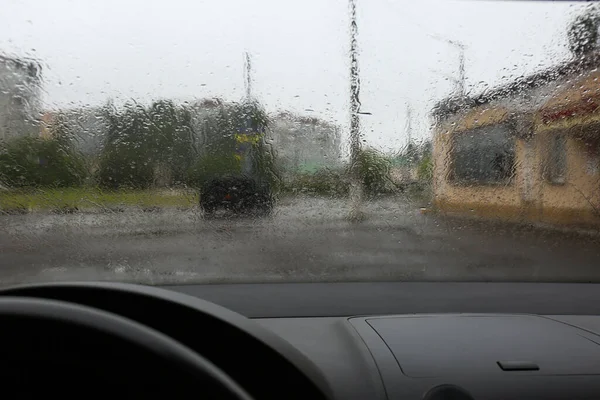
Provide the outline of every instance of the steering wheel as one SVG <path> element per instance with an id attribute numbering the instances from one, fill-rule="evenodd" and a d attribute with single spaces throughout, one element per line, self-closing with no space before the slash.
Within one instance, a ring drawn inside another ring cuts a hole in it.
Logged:
<path id="1" fill-rule="evenodd" d="M 2 362 L 2 384 L 4 393 L 19 393 L 19 397 L 27 398 L 34 395 L 58 394 L 62 397 L 83 396 L 87 390 L 95 396 L 133 396 L 146 398 L 152 396 L 163 395 L 169 398 L 206 398 L 224 400 L 247 400 L 252 399 L 242 388 L 213 364 L 191 350 L 163 334 L 140 324 L 114 314 L 84 306 L 53 300 L 44 300 L 32 298 L 0 297 L 0 358 Z"/>
<path id="2" fill-rule="evenodd" d="M 219 400 L 279 400 L 284 392 L 287 400 L 328 400 L 332 393 L 319 369 L 307 358 L 287 342 L 253 321 L 224 308 L 194 297 L 155 287 L 105 282 L 25 284 L 0 290 L 0 365 L 3 391 L 27 397 L 36 394 L 58 394 L 62 397 L 81 396 L 90 393 L 97 397 L 129 394 L 135 397 L 204 398 Z"/>

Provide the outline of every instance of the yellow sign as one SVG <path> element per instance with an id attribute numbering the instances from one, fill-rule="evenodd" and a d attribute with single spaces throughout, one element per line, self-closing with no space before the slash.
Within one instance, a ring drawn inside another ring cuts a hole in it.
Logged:
<path id="1" fill-rule="evenodd" d="M 257 144 L 260 140 L 262 136 L 261 134 L 237 134 L 236 133 L 235 138 L 238 143 L 246 143 Z"/>

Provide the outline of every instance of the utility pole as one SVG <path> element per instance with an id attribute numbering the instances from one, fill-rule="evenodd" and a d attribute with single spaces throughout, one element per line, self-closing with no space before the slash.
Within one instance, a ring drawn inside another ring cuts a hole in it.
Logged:
<path id="1" fill-rule="evenodd" d="M 407 141 L 407 145 L 411 145 L 410 144 L 412 140 L 412 109 L 409 103 L 407 103 L 406 108 L 406 127 Z"/>
<path id="2" fill-rule="evenodd" d="M 237 151 L 241 156 L 241 169 L 243 174 L 250 176 L 254 173 L 253 163 L 254 149 L 251 143 L 245 142 L 238 142 L 236 145 Z M 244 53 L 245 93 L 246 91 L 244 101 L 248 107 L 252 102 L 252 91 L 251 60 L 249 52 Z M 245 115 L 244 118 L 245 119 L 243 127 L 240 127 L 244 135 L 253 134 L 253 135 L 257 133 L 253 131 L 252 123 L 250 115 Z"/>
<path id="3" fill-rule="evenodd" d="M 250 54 L 247 52 L 244 53 L 245 57 L 244 59 L 245 61 L 245 66 L 244 70 L 245 74 L 245 80 L 244 78 L 245 83 L 246 99 L 248 101 L 252 99 L 252 84 L 251 67 L 252 69 Z"/>
<path id="4" fill-rule="evenodd" d="M 459 76 L 460 86 L 459 88 L 460 92 L 463 96 L 466 95 L 465 82 L 466 82 L 465 69 L 465 54 L 464 47 L 461 47 L 460 56 L 460 71 L 459 69 L 460 74 Z"/>
<path id="5" fill-rule="evenodd" d="M 361 209 L 363 200 L 363 186 L 361 181 L 359 164 L 361 148 L 360 121 L 359 117 L 360 111 L 360 84 L 358 62 L 358 51 L 357 34 L 358 32 L 356 14 L 356 0 L 349 0 L 350 16 L 350 101 L 350 198 L 350 212 L 349 219 L 356 221 L 362 220 L 363 216 Z"/>
<path id="6" fill-rule="evenodd" d="M 458 48 L 459 52 L 459 69 L 458 88 L 458 92 L 461 96 L 465 96 L 466 94 L 465 82 L 466 78 L 465 73 L 465 48 L 464 44 L 454 41 L 450 40 L 447 42 Z"/>

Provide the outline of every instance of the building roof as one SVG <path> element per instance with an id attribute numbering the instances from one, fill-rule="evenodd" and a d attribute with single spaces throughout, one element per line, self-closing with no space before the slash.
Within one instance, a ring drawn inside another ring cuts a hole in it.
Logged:
<path id="1" fill-rule="evenodd" d="M 11 64 L 15 67 L 26 71 L 31 78 L 35 78 L 39 79 L 42 69 L 41 63 L 37 60 L 31 58 L 15 57 L 0 53 L 0 63 Z"/>
<path id="2" fill-rule="evenodd" d="M 298 114 L 290 111 L 279 111 L 272 116 L 275 121 L 287 121 L 306 125 L 321 126 L 332 128 L 337 128 L 337 125 L 334 123 L 314 116 L 310 116 Z"/>
<path id="3" fill-rule="evenodd" d="M 559 64 L 526 76 L 520 77 L 507 84 L 496 87 L 474 96 L 450 96 L 436 103 L 433 108 L 431 114 L 437 120 L 441 120 L 462 110 L 468 109 L 500 99 L 513 98 L 556 81 L 563 77 L 567 77 L 578 73 L 596 68 L 600 65 L 600 53 L 595 53 L 586 57 L 568 60 Z"/>

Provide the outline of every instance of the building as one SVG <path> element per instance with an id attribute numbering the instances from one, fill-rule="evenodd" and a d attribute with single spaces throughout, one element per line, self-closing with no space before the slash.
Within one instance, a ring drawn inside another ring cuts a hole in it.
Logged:
<path id="1" fill-rule="evenodd" d="M 328 166 L 332 167 L 340 164 L 341 150 L 341 129 L 337 126 L 328 122 L 315 118 L 299 116 L 285 111 L 269 116 L 270 122 L 270 128 L 267 134 L 267 141 L 274 151 L 278 168 L 284 175 L 300 172 L 313 172 L 321 167 Z M 201 154 L 212 149 L 210 145 L 215 138 L 210 136 L 215 134 L 222 135 L 215 127 L 223 123 L 223 115 L 230 114 L 234 103 L 227 103 L 217 99 L 203 99 L 191 104 L 193 129 L 197 146 Z"/>
<path id="2" fill-rule="evenodd" d="M 284 175 L 299 172 L 313 172 L 322 167 L 334 167 L 340 164 L 341 156 L 341 131 L 340 127 L 325 121 L 316 118 L 300 116 L 285 112 L 272 116 L 272 144 L 276 154 L 278 166 Z"/>
<path id="3" fill-rule="evenodd" d="M 206 152 L 210 152 L 212 148 L 211 145 L 215 140 L 214 134 L 221 135 L 215 127 L 219 126 L 221 113 L 227 114 L 231 105 L 218 98 L 206 98 L 195 101 L 190 104 L 191 118 L 192 128 L 194 136 L 194 141 L 200 154 L 206 154 Z"/>
<path id="4" fill-rule="evenodd" d="M 600 57 L 596 54 L 575 61 L 571 61 L 521 79 L 477 97 L 445 100 L 437 105 L 433 113 L 435 119 L 433 159 L 434 163 L 433 185 L 435 206 L 441 211 L 461 215 L 496 218 L 504 220 L 537 222 L 562 225 L 600 226 L 600 73 L 597 68 L 600 63 Z"/>
<path id="5" fill-rule="evenodd" d="M 34 60 L 6 56 L 0 54 L 0 140 L 5 140 L 15 137 L 37 134 L 38 130 L 41 107 L 40 95 L 41 91 L 41 73 L 42 69 L 40 63 Z"/>

